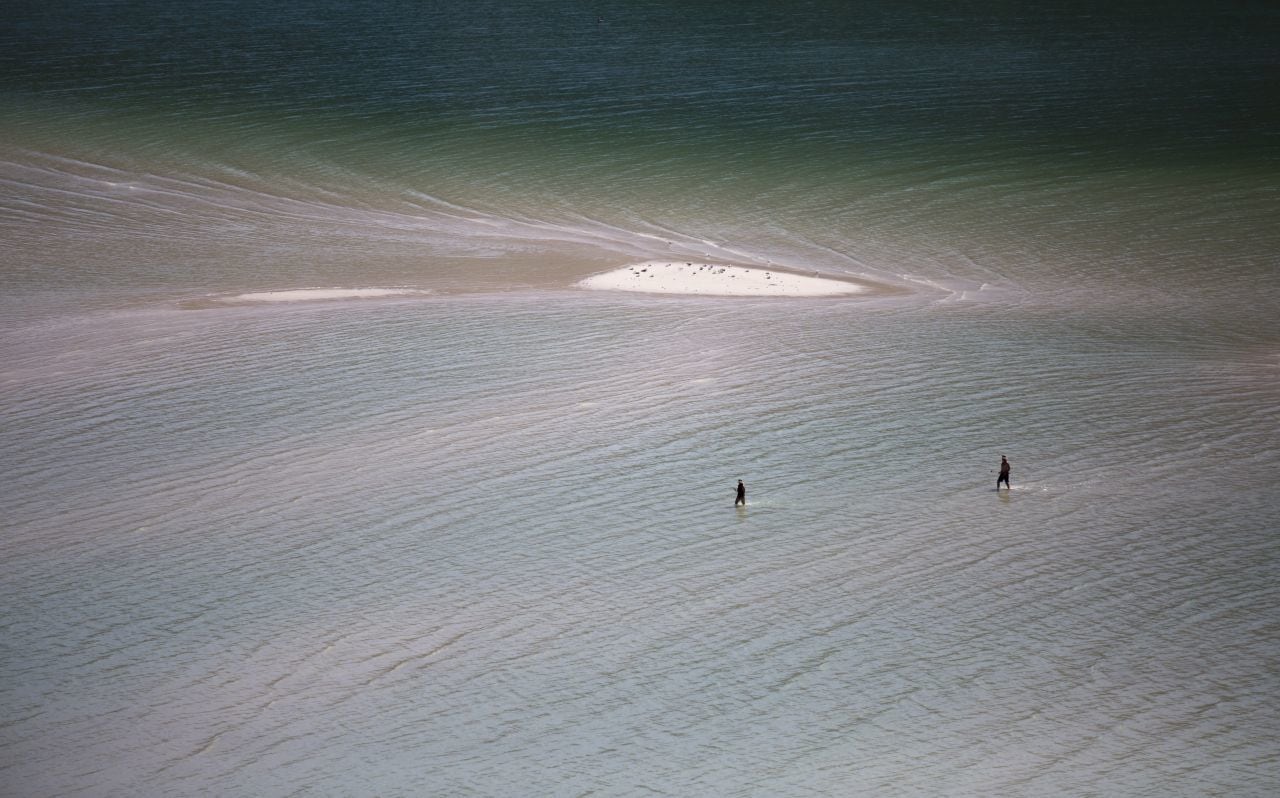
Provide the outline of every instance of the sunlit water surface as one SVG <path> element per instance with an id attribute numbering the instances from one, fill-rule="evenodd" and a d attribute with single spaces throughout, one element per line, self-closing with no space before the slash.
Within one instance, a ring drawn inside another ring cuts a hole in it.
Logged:
<path id="1" fill-rule="evenodd" d="M 290 4 L 279 10 L 227 0 L 192 9 L 88 2 L 21 8 L 0 42 L 0 290 L 0 793 L 25 796 L 318 795 L 1201 795 L 1268 796 L 1280 780 L 1280 498 L 1280 382 L 1276 106 L 1264 100 L 1278 21 L 1266 7 L 1083 10 L 1063 2 L 1022 18 L 1002 4 L 943 14 L 897 4 L 781 10 L 763 2 L 696 10 L 660 2 L 526 5 Z M 632 262 L 683 258 L 818 271 L 876 284 L 866 296 L 822 300 L 678 298 L 580 291 L 577 279 Z M 1012 491 L 993 490 L 1000 455 L 1013 462 Z M 736 480 L 748 485 L 748 506 L 732 506 Z"/>

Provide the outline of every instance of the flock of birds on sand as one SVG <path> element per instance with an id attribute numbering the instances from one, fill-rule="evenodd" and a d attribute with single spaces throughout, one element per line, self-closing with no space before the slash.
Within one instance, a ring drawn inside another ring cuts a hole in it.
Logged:
<path id="1" fill-rule="evenodd" d="M 709 274 L 722 274 L 726 271 L 728 267 L 719 267 L 708 264 L 700 264 L 692 274 L 693 277 L 704 270 Z M 633 275 L 637 277 L 644 273 L 648 272 L 649 267 L 639 268 L 633 266 L 630 270 Z M 766 272 L 766 280 L 772 282 L 772 273 Z M 684 266 L 693 267 L 693 263 L 687 261 Z M 730 278 L 736 278 L 737 274 L 730 274 Z M 742 270 L 749 273 L 750 269 L 744 269 Z M 652 278 L 656 274 L 648 274 Z M 683 271 L 682 267 L 677 270 Z"/>

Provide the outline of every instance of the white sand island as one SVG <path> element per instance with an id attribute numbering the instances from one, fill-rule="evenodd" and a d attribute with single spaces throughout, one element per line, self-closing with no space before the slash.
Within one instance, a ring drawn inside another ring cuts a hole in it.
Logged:
<path id="1" fill-rule="evenodd" d="M 847 295 L 865 292 L 867 287 L 844 280 L 766 268 L 678 261 L 650 261 L 620 268 L 583 279 L 576 284 L 586 289 L 719 296 L 783 296 L 806 297 Z"/>

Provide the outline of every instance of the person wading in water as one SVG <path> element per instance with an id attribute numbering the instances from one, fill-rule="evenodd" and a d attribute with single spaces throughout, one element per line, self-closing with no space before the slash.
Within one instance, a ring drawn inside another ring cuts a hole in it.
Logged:
<path id="1" fill-rule="evenodd" d="M 745 486 L 742 480 L 738 480 L 736 492 L 735 507 L 739 505 L 745 506 L 746 502 L 746 491 Z"/>
<path id="2" fill-rule="evenodd" d="M 1002 481 L 1005 485 L 1006 489 L 1011 489 L 1009 481 L 1010 465 L 1006 458 L 1002 455 L 999 474 L 998 476 L 996 490 L 998 491 Z"/>

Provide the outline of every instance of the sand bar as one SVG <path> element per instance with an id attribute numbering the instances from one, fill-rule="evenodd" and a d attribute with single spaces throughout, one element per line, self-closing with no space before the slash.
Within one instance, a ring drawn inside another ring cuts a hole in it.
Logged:
<path id="1" fill-rule="evenodd" d="M 421 295 L 430 293 L 419 289 L 399 288 L 307 288 L 286 290 L 247 293 L 225 297 L 220 301 L 229 302 L 288 302 L 378 298 Z"/>
<path id="2" fill-rule="evenodd" d="M 757 267 L 678 261 L 651 261 L 623 267 L 580 280 L 577 286 L 588 289 L 718 296 L 778 296 L 807 297 L 848 295 L 866 292 L 866 286 L 844 280 Z"/>

